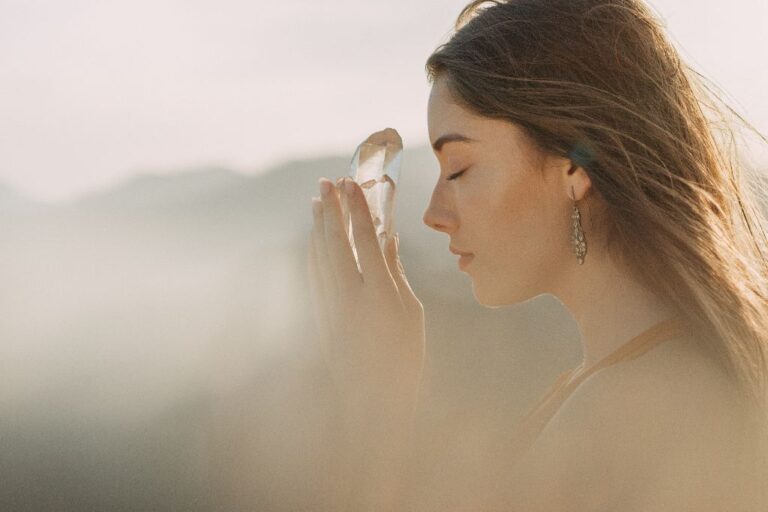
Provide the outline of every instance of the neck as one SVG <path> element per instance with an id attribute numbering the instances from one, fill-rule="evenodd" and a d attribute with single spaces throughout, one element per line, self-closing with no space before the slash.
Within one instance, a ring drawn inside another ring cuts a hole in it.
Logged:
<path id="1" fill-rule="evenodd" d="M 565 305 L 577 323 L 581 337 L 583 353 L 583 367 L 588 368 L 619 348 L 634 337 L 656 324 L 674 316 L 677 312 L 671 305 L 667 304 L 640 283 L 633 279 L 628 271 L 618 266 L 605 254 L 588 254 L 583 265 L 578 265 L 574 258 L 572 272 L 561 282 L 563 286 L 553 294 Z"/>

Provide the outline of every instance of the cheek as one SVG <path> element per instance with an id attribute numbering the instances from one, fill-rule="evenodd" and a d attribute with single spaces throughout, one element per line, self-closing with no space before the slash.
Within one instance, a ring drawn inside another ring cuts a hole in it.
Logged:
<path id="1" fill-rule="evenodd" d="M 514 245 L 518 250 L 525 249 L 530 243 L 538 243 L 541 237 L 546 235 L 546 226 L 548 222 L 547 208 L 541 190 L 536 188 L 533 183 L 523 180 L 508 179 L 504 182 L 492 184 L 487 187 L 488 192 L 481 198 L 476 198 L 475 201 L 482 201 L 486 217 L 484 221 L 490 232 L 494 233 L 500 249 L 508 249 L 507 245 Z"/>
<path id="2" fill-rule="evenodd" d="M 482 247 L 488 251 L 488 263 L 493 267 L 495 276 L 502 282 L 514 281 L 516 286 L 527 287 L 544 279 L 553 269 L 558 267 L 563 257 L 567 257 L 569 212 L 558 214 L 543 190 L 530 183 L 511 183 L 507 186 L 493 188 L 483 199 L 483 234 Z"/>

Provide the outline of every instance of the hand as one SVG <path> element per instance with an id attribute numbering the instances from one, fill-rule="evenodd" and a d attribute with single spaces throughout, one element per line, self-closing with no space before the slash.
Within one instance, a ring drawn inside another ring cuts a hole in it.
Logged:
<path id="1" fill-rule="evenodd" d="M 319 184 L 328 186 L 328 193 L 321 195 L 322 199 L 313 198 L 314 221 L 308 258 L 308 266 L 314 311 L 324 355 L 343 405 L 344 414 L 350 428 L 371 426 L 360 424 L 402 420 L 408 421 L 415 411 L 425 355 L 425 326 L 423 306 L 409 285 L 398 257 L 395 241 L 389 238 L 383 253 L 378 242 L 369 208 L 361 189 L 354 181 L 348 178 L 341 182 L 338 190 L 329 180 L 322 178 Z M 361 271 L 358 270 L 342 217 L 341 201 L 345 182 L 349 184 L 352 195 L 346 196 Z"/>

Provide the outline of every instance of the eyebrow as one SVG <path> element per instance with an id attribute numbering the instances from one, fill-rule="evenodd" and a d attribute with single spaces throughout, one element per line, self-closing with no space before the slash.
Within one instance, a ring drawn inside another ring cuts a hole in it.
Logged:
<path id="1" fill-rule="evenodd" d="M 460 134 L 456 133 L 450 133 L 440 137 L 434 142 L 432 143 L 432 147 L 436 152 L 440 152 L 444 144 L 451 142 L 463 142 L 467 143 L 472 142 L 476 142 L 476 140 L 470 138 Z"/>

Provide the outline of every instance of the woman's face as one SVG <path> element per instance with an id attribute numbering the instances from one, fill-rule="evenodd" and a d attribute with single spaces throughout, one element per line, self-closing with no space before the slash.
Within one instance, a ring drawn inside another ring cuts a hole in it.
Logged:
<path id="1" fill-rule="evenodd" d="M 449 235 L 451 248 L 474 255 L 464 270 L 472 279 L 474 296 L 482 305 L 499 306 L 522 302 L 543 293 L 553 293 L 553 283 L 562 282 L 563 274 L 577 261 L 571 252 L 570 241 L 572 204 L 565 179 L 571 166 L 571 160 L 544 155 L 518 126 L 509 122 L 481 117 L 458 105 L 442 78 L 438 78 L 432 89 L 428 107 L 429 136 L 440 165 L 440 176 L 422 220 L 426 225 Z M 442 141 L 455 135 L 465 137 L 467 141 Z M 452 180 L 448 177 L 466 169 L 464 173 Z"/>

